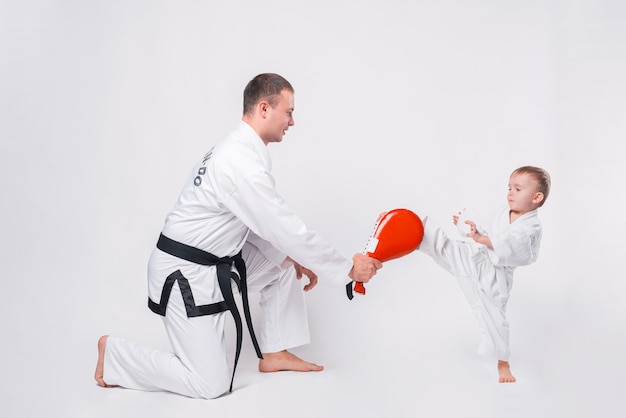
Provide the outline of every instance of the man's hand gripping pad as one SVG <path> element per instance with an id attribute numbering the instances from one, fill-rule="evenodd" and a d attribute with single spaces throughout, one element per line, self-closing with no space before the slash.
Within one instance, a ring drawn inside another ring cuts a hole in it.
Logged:
<path id="1" fill-rule="evenodd" d="M 421 219 L 414 213 L 407 209 L 394 209 L 381 216 L 375 226 L 374 231 L 370 237 L 364 254 L 377 260 L 384 262 L 401 257 L 417 249 L 422 241 L 424 233 L 424 228 Z M 361 294 L 365 294 L 365 288 L 362 282 L 355 282 L 354 291 Z"/>

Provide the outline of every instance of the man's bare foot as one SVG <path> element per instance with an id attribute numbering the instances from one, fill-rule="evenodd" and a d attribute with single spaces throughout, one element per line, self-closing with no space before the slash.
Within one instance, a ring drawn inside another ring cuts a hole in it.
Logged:
<path id="1" fill-rule="evenodd" d="M 259 371 L 264 372 L 291 371 L 299 371 L 303 372 L 316 371 L 322 371 L 324 367 L 313 363 L 307 362 L 294 355 L 286 350 L 274 353 L 263 353 L 263 358 L 259 362 Z"/>
<path id="2" fill-rule="evenodd" d="M 516 379 L 512 374 L 510 370 L 510 366 L 508 362 L 506 361 L 499 360 L 498 362 L 499 382 L 502 383 L 511 383 L 516 382 Z"/>
<path id="3" fill-rule="evenodd" d="M 110 385 L 106 384 L 103 378 L 104 356 L 108 335 L 100 337 L 98 341 L 98 357 L 97 364 L 95 372 L 95 379 L 98 385 L 106 388 L 115 387 L 114 385 Z"/>

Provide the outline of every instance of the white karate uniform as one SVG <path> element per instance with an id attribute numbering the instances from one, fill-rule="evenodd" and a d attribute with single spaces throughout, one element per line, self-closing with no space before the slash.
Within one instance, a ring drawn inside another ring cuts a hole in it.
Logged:
<path id="1" fill-rule="evenodd" d="M 309 230 L 298 216 L 290 210 L 276 191 L 271 171 L 271 160 L 266 146 L 251 127 L 242 121 L 232 133 L 217 144 L 194 168 L 174 208 L 166 218 L 163 234 L 171 239 L 222 257 L 235 255 L 241 250 L 246 263 L 249 291 L 259 291 L 261 319 L 256 334 L 263 353 L 275 352 L 309 343 L 309 334 L 302 283 L 296 279 L 293 265 L 284 262 L 287 255 L 315 272 L 321 280 L 333 285 L 344 285 L 350 282 L 348 275 L 353 263 L 334 249 L 317 234 Z M 224 338 L 224 323 L 226 312 L 211 315 L 188 318 L 179 287 L 174 284 L 163 320 L 173 349 L 172 353 L 139 346 L 115 336 L 108 337 L 105 353 L 104 378 L 107 384 L 143 390 L 163 390 L 200 398 L 216 398 L 228 390 L 232 369 L 228 367 Z M 219 302 L 223 299 L 216 277 L 216 267 L 200 265 L 176 257 L 155 248 L 150 258 L 148 272 L 148 290 L 151 301 L 159 301 L 166 277 L 177 270 L 188 280 L 196 306 Z"/>
<path id="2" fill-rule="evenodd" d="M 424 221 L 424 238 L 418 250 L 430 256 L 456 278 L 478 321 L 481 337 L 478 352 L 483 355 L 508 361 L 510 355 L 508 322 L 506 316 L 506 306 L 512 286 L 514 270 L 519 266 L 531 264 L 537 260 L 541 237 L 541 226 L 536 209 L 525 214 L 510 224 L 509 209 L 505 208 L 496 215 L 491 225 L 486 231 L 492 243 L 493 250 L 481 244 L 460 239 L 449 237 L 442 228 L 426 217 Z"/>

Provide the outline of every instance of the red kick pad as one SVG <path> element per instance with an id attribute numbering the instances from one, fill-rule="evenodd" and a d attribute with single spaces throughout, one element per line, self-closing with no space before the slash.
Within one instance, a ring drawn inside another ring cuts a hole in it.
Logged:
<path id="1" fill-rule="evenodd" d="M 416 250 L 419 246 L 423 238 L 424 230 L 423 224 L 419 216 L 407 209 L 393 209 L 382 216 L 378 221 L 365 249 L 365 254 L 370 257 L 375 258 L 382 262 L 384 262 L 401 257 Z M 355 282 L 354 292 L 365 294 L 365 289 L 362 282 Z"/>

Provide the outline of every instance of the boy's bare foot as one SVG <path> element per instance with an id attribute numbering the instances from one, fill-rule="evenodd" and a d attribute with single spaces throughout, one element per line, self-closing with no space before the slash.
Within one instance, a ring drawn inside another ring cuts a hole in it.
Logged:
<path id="1" fill-rule="evenodd" d="M 106 345 L 106 341 L 109 335 L 105 335 L 100 337 L 98 341 L 98 359 L 94 377 L 98 385 L 105 388 L 116 387 L 113 385 L 107 385 L 103 379 L 104 356 Z"/>
<path id="2" fill-rule="evenodd" d="M 498 362 L 499 382 L 502 383 L 511 383 L 516 382 L 516 379 L 512 374 L 510 370 L 510 366 L 508 362 L 506 361 L 499 360 Z"/>
<path id="3" fill-rule="evenodd" d="M 259 361 L 259 371 L 264 372 L 291 371 L 299 371 L 303 372 L 316 371 L 322 371 L 324 367 L 313 363 L 307 362 L 292 354 L 286 350 L 274 353 L 263 353 L 264 358 Z"/>

